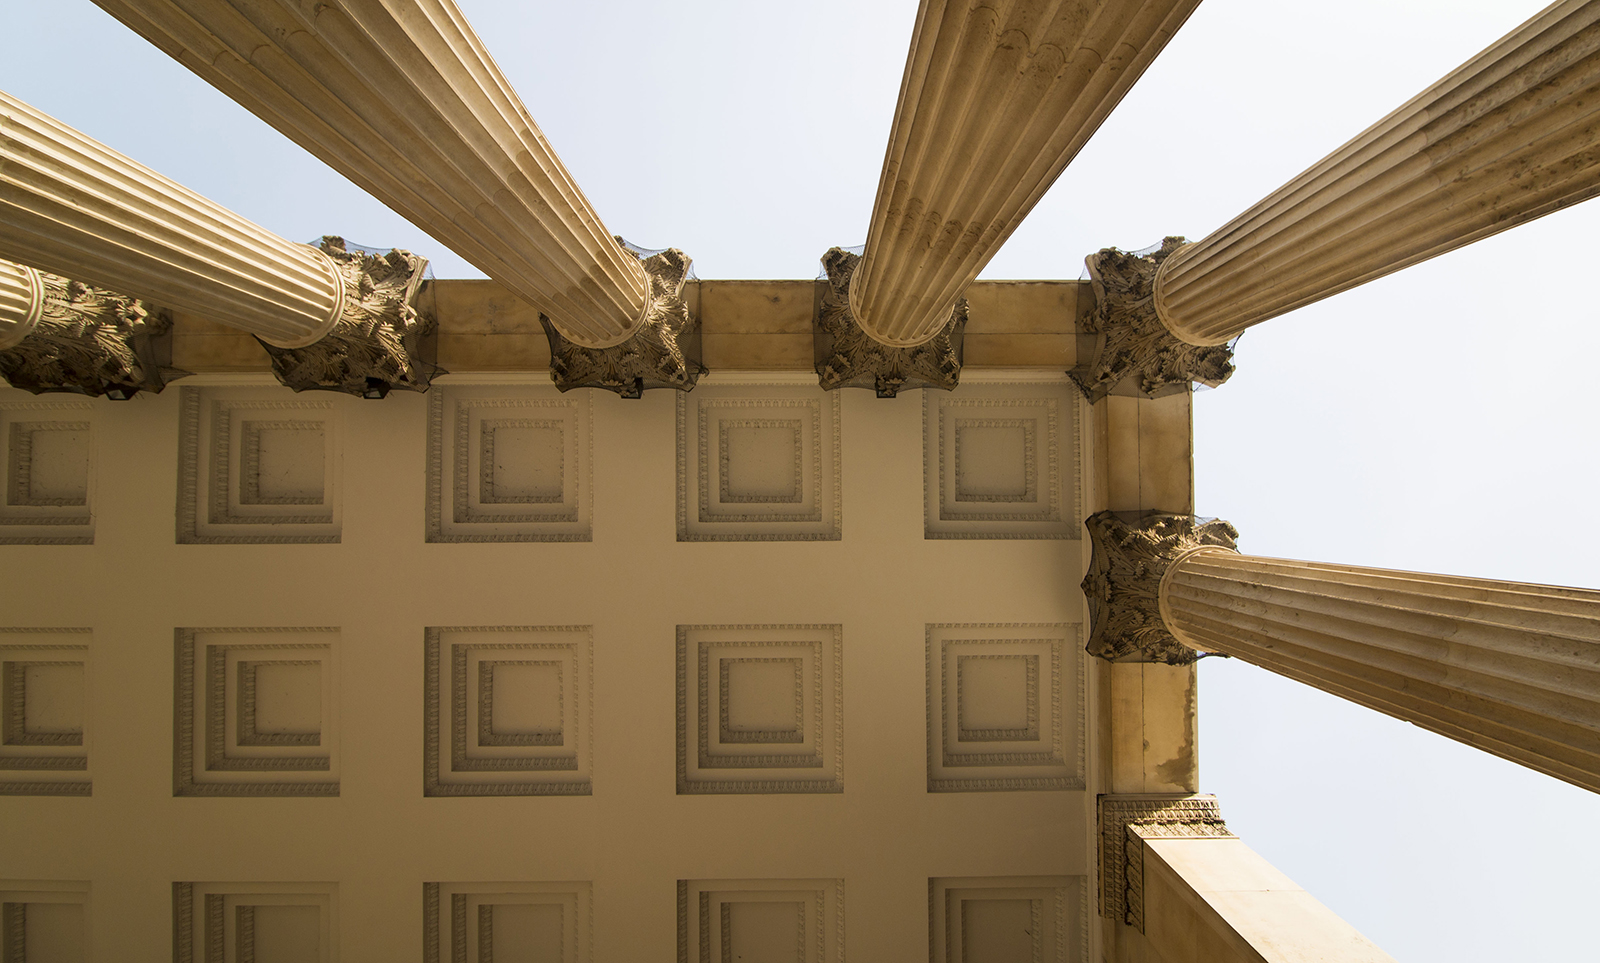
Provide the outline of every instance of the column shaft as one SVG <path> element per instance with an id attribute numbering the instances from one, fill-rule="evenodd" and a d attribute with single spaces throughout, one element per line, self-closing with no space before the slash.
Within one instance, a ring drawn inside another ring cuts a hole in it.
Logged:
<path id="1" fill-rule="evenodd" d="M 345 300 L 345 286 L 333 264 L 316 249 L 277 236 L 34 109 L 0 91 L 0 256 L 25 262 L 51 272 L 143 298 L 252 332 L 275 346 L 298 347 L 317 341 L 338 322 Z"/>
<path id="2" fill-rule="evenodd" d="M 43 286 L 37 270 L 7 261 L 0 261 L 0 350 L 8 349 L 21 342 L 35 326 L 42 312 L 43 300 Z"/>
<path id="3" fill-rule="evenodd" d="M 1178 640 L 1196 650 L 1227 654 L 1595 791 L 1600 791 L 1600 591 L 1243 556 L 1218 548 L 1202 548 L 1183 556 L 1169 566 L 1158 590 L 1162 621 Z"/>
<path id="4" fill-rule="evenodd" d="M 1600 193 L 1600 5 L 1586 0 L 1560 0 L 1204 240 L 1179 250 L 1165 261 L 1155 281 L 1155 307 L 1163 322 L 1180 340 L 1197 345 L 1222 345 L 1250 326 Z"/>
<path id="5" fill-rule="evenodd" d="M 945 326 L 958 296 L 986 265 L 1197 5 L 1199 0 L 1000 0 L 980 5 L 972 0 L 924 0 L 919 12 L 862 261 L 849 292 L 854 316 L 868 334 L 887 345 L 908 346 L 926 342 Z"/>
<path id="6" fill-rule="evenodd" d="M 632 337 L 648 306 L 651 287 L 637 259 L 614 240 L 452 0 L 349 0 L 336 4 L 270 0 L 95 0 L 99 5 L 210 83 L 538 308 L 572 342 L 590 348 L 608 347 Z M 618 118 L 645 117 L 637 103 L 618 104 Z"/>

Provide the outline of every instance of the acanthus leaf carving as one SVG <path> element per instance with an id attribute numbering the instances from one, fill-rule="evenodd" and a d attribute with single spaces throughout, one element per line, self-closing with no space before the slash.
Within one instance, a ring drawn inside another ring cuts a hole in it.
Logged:
<path id="1" fill-rule="evenodd" d="M 191 374 L 170 366 L 172 321 L 168 312 L 148 310 L 140 299 L 41 271 L 37 273 L 43 288 L 42 310 L 34 326 L 18 344 L 0 352 L 0 375 L 14 387 L 35 393 L 72 392 L 124 400 L 142 390 L 158 394 L 168 382 Z"/>
<path id="2" fill-rule="evenodd" d="M 894 347 L 875 340 L 861 328 L 850 307 L 848 290 L 860 256 L 835 246 L 821 258 L 828 279 L 823 283 L 813 326 L 815 368 L 822 388 L 829 390 L 847 387 L 872 388 L 880 398 L 894 398 L 901 389 L 933 387 L 951 391 L 958 385 L 962 362 L 963 335 L 969 313 L 966 298 L 958 299 L 946 324 L 931 340 L 912 347 Z"/>
<path id="3" fill-rule="evenodd" d="M 1185 390 L 1191 381 L 1216 388 L 1233 374 L 1232 351 L 1229 345 L 1195 346 L 1177 339 L 1159 318 L 1154 299 L 1154 279 L 1162 262 L 1186 243 L 1183 237 L 1166 237 L 1159 249 L 1145 256 L 1109 247 L 1085 258 L 1097 304 L 1085 323 L 1085 333 L 1094 336 L 1094 346 L 1087 359 L 1067 372 L 1092 403 L 1101 399 L 1131 377 L 1146 396 L 1159 397 Z"/>
<path id="4" fill-rule="evenodd" d="M 393 388 L 426 392 L 433 377 L 446 372 L 434 363 L 436 322 L 431 313 L 419 310 L 418 304 L 426 283 L 427 259 L 397 248 L 382 254 L 349 249 L 342 237 L 324 236 L 318 246 L 344 279 L 345 291 L 342 315 L 332 331 L 318 341 L 302 348 L 283 348 L 261 342 L 270 355 L 273 372 L 281 383 L 297 392 L 314 389 L 333 390 L 368 398 L 382 398 Z"/>
<path id="5" fill-rule="evenodd" d="M 567 340 L 544 314 L 539 317 L 550 344 L 552 380 L 562 392 L 583 386 L 610 390 L 625 398 L 640 398 L 644 390 L 666 387 L 688 392 L 708 370 L 701 362 L 700 324 L 690 311 L 682 292 L 692 262 L 680 249 L 670 248 L 642 257 L 618 237 L 615 241 L 639 258 L 650 284 L 650 300 L 643 319 L 633 336 L 619 344 L 601 349 L 582 347 Z"/>
<path id="6" fill-rule="evenodd" d="M 1211 546 L 1236 551 L 1237 531 L 1228 521 L 1157 512 L 1136 516 L 1102 510 L 1084 521 L 1093 547 L 1091 565 L 1081 584 L 1090 608 L 1091 624 L 1087 652 L 1113 662 L 1148 662 L 1182 665 L 1194 662 L 1199 655 L 1173 637 L 1161 616 L 1159 599 L 1161 579 L 1171 564 L 1194 549 Z"/>

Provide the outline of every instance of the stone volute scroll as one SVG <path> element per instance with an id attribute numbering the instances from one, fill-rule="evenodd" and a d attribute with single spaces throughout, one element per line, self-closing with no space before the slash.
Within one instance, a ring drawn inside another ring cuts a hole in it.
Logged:
<path id="1" fill-rule="evenodd" d="M 1182 237 L 1166 237 L 1159 248 L 1144 255 L 1108 247 L 1085 259 L 1097 305 L 1086 322 L 1085 334 L 1093 339 L 1092 348 L 1082 356 L 1086 359 L 1067 373 L 1091 402 L 1098 401 L 1129 380 L 1143 394 L 1154 398 L 1184 390 L 1192 382 L 1214 387 L 1224 383 L 1233 372 L 1231 347 L 1226 345 L 1200 346 L 1184 343 L 1169 330 L 1158 314 L 1154 298 L 1154 283 L 1161 265 L 1185 243 Z"/>
<path id="2" fill-rule="evenodd" d="M 1194 662 L 1200 654 L 1174 637 L 1165 620 L 1161 604 L 1161 584 L 1168 570 L 1182 559 L 1200 550 L 1236 551 L 1237 531 L 1228 521 L 1157 512 L 1139 514 L 1101 511 L 1084 521 L 1093 547 L 1090 568 L 1082 583 L 1092 617 L 1087 652 L 1113 662 L 1148 662 L 1182 665 Z"/>
<path id="3" fill-rule="evenodd" d="M 813 329 L 814 360 L 821 387 L 828 390 L 846 387 L 870 388 L 881 398 L 894 398 L 901 389 L 932 388 L 951 390 L 958 385 L 962 363 L 963 336 L 967 320 L 967 299 L 958 298 L 942 328 L 932 337 L 911 347 L 895 347 L 877 340 L 863 330 L 854 315 L 849 295 L 851 280 L 862 259 L 856 254 L 835 246 L 821 258 L 827 279 L 818 283 Z"/>
<path id="4" fill-rule="evenodd" d="M 571 342 L 547 314 L 539 317 L 549 342 L 551 378 L 562 392 L 583 386 L 610 390 L 625 398 L 640 398 L 644 390 L 665 387 L 689 392 L 708 369 L 701 362 L 700 322 L 690 311 L 682 292 L 692 261 L 680 250 L 674 248 L 648 253 L 635 249 L 616 237 L 617 246 L 639 261 L 649 281 L 649 298 L 643 319 L 628 339 L 610 347 L 590 348 Z"/>
<path id="5" fill-rule="evenodd" d="M 143 390 L 158 394 L 167 383 L 190 373 L 170 367 L 172 318 L 166 312 L 149 309 L 138 299 L 10 262 L 0 262 L 0 375 L 14 387 L 36 393 L 71 392 L 123 401 Z"/>
<path id="6" fill-rule="evenodd" d="M 423 307 L 428 260 L 406 251 L 395 249 L 382 254 L 354 249 L 338 236 L 323 236 L 317 247 L 337 269 L 345 287 L 339 319 L 328 334 L 303 348 L 282 348 L 258 338 L 270 356 L 274 373 L 280 382 L 298 392 L 312 389 L 333 390 L 368 398 L 383 398 L 394 388 L 426 392 L 434 375 L 446 373 L 435 364 L 436 322 L 432 311 Z"/>

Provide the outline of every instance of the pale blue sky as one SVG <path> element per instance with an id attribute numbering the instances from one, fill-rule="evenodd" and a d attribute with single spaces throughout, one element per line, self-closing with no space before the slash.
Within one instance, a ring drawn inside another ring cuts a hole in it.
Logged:
<path id="1" fill-rule="evenodd" d="M 1195 403 L 1199 511 L 1235 522 L 1247 553 L 1600 587 L 1600 562 L 1584 531 L 1595 502 L 1600 395 L 1589 384 L 1600 347 L 1600 301 L 1594 296 L 1600 203 L 1579 206 L 1265 324 L 1243 337 L 1232 382 Z M 610 228 L 644 247 L 683 247 L 703 278 L 814 277 L 823 250 L 864 240 L 916 2 L 810 3 L 460 0 L 468 15 Z M 1239 663 L 1209 660 L 1201 668 L 1201 788 L 1219 794 L 1230 825 L 1289 875 L 1405 963 L 1592 959 L 1600 843 L 1600 798 Z M 1350 0 L 1337 4 L 1207 0 L 985 273 L 990 278 L 1079 278 L 1084 255 L 1103 246 L 1144 247 L 1171 233 L 1203 236 L 1536 12 L 1538 0 Z M 326 233 L 427 254 L 440 277 L 478 276 L 464 262 L 82 0 L 0 0 L 8 32 L 0 87 L 278 233 L 304 241 Z"/>

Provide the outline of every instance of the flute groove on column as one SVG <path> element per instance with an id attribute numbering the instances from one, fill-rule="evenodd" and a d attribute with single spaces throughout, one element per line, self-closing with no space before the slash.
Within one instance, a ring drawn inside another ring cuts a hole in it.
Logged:
<path id="1" fill-rule="evenodd" d="M 37 271 L 26 266 L 0 260 L 0 350 L 11 348 L 22 341 L 32 330 L 41 316 L 44 294 L 42 281 Z"/>
<path id="2" fill-rule="evenodd" d="M 300 347 L 317 341 L 340 320 L 346 289 L 334 265 L 315 248 L 285 240 L 0 91 L 0 257 L 18 260 L 51 272 L 130 294 L 252 332 L 275 346 Z"/>
<path id="3" fill-rule="evenodd" d="M 1249 326 L 1600 194 L 1600 2 L 1564 0 L 1547 9 L 1205 239 L 1177 251 L 1165 261 L 1155 281 L 1155 307 L 1162 321 L 1180 340 L 1197 345 L 1225 344 Z"/>
<path id="4" fill-rule="evenodd" d="M 1160 584 L 1161 617 L 1176 639 L 1199 651 L 1224 653 L 1600 793 L 1600 591 L 1244 556 L 1222 549 L 1202 548 L 1173 561 Z"/>
<path id="5" fill-rule="evenodd" d="M 287 0 L 95 0 L 106 10 L 208 82 L 539 309 L 572 342 L 591 349 L 613 346 L 633 336 L 648 308 L 650 285 L 637 259 L 615 242 L 453 0 L 348 0 L 334 5 Z M 618 104 L 619 116 L 636 116 L 638 104 Z"/>
<path id="6" fill-rule="evenodd" d="M 996 253 L 1192 11 L 1200 0 L 924 0 L 919 11 L 863 256 L 850 291 L 851 309 L 862 328 L 880 343 L 910 347 L 928 341 L 946 325 L 957 298 Z"/>

